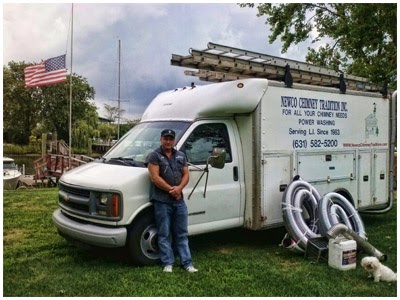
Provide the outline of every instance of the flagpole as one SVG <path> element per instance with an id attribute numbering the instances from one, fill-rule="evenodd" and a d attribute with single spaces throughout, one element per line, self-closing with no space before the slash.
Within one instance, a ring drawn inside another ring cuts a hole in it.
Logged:
<path id="1" fill-rule="evenodd" d="M 119 40 L 118 55 L 118 127 L 117 140 L 119 140 L 120 136 L 120 74 L 121 56 L 121 40 Z"/>
<path id="2" fill-rule="evenodd" d="M 70 90 L 69 109 L 69 170 L 71 167 L 71 159 L 72 141 L 72 83 L 73 85 L 72 79 L 73 69 L 72 71 L 73 63 L 73 4 L 72 2 L 71 30 L 71 53 L 70 82 Z"/>

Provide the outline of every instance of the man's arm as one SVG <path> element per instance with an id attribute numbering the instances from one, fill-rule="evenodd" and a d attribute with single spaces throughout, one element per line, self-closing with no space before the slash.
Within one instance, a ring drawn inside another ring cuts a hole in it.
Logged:
<path id="1" fill-rule="evenodd" d="M 159 165 L 150 163 L 148 163 L 148 167 L 150 178 L 150 179 L 154 185 L 163 190 L 169 192 L 172 188 L 172 186 L 167 183 L 163 178 L 159 176 Z"/>
<path id="2" fill-rule="evenodd" d="M 189 175 L 188 166 L 184 166 L 182 170 L 183 174 L 181 184 L 179 186 L 181 189 L 182 191 L 184 187 L 188 184 L 189 180 Z"/>

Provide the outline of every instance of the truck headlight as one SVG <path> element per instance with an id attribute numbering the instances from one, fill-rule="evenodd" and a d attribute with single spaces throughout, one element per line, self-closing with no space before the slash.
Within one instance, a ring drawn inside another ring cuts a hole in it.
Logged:
<path id="1" fill-rule="evenodd" d="M 105 205 L 107 204 L 108 198 L 107 193 L 101 193 L 100 198 L 100 204 Z"/>
<path id="2" fill-rule="evenodd" d="M 121 201 L 120 196 L 118 193 L 98 193 L 96 196 L 97 199 L 96 204 L 96 213 L 99 215 L 111 217 L 119 217 Z"/>

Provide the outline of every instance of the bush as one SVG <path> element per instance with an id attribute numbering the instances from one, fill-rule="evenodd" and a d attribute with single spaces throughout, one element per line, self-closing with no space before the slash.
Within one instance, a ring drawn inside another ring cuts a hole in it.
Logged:
<path id="1" fill-rule="evenodd" d="M 41 144 L 39 143 L 30 143 L 32 144 L 25 145 L 21 145 L 7 144 L 3 145 L 3 153 L 6 155 L 16 155 L 35 154 L 40 154 L 41 152 Z"/>

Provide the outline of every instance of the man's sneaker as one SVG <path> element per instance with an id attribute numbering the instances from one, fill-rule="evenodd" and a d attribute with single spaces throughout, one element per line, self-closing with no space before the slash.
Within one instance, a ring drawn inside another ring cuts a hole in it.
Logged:
<path id="1" fill-rule="evenodd" d="M 198 270 L 192 266 L 190 266 L 186 268 L 186 272 L 187 271 L 191 273 L 199 272 L 198 271 Z"/>
<path id="2" fill-rule="evenodd" d="M 173 268 L 172 265 L 168 265 L 163 268 L 163 272 L 172 273 L 173 272 Z"/>

